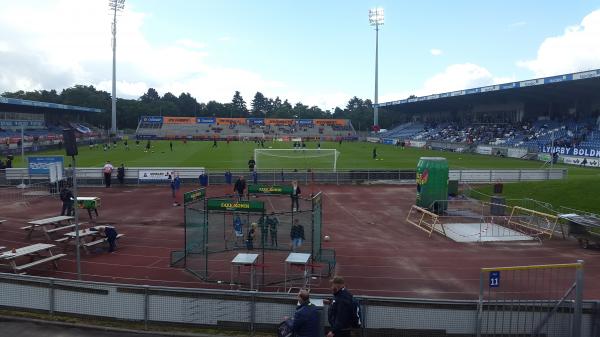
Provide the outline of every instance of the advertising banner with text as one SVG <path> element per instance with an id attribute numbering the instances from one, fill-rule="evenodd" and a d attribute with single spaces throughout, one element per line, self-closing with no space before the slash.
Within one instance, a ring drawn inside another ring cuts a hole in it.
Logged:
<path id="1" fill-rule="evenodd" d="M 193 117 L 163 117 L 163 123 L 166 124 L 195 124 L 196 122 L 195 118 Z"/>
<path id="2" fill-rule="evenodd" d="M 316 125 L 325 126 L 344 126 L 346 125 L 346 121 L 342 119 L 315 119 L 314 122 Z"/>
<path id="3" fill-rule="evenodd" d="M 246 124 L 246 118 L 217 118 L 216 120 L 218 125 L 232 125 L 230 124 L 241 125 Z"/>
<path id="4" fill-rule="evenodd" d="M 600 158 L 600 149 L 579 148 L 575 147 L 557 147 L 543 146 L 540 148 L 540 152 L 547 153 L 558 153 L 559 155 L 576 156 L 589 157 L 593 157 Z"/>
<path id="5" fill-rule="evenodd" d="M 266 120 L 265 118 L 265 124 L 268 125 L 291 125 L 295 122 L 294 121 L 293 119 L 271 119 L 267 118 Z"/>

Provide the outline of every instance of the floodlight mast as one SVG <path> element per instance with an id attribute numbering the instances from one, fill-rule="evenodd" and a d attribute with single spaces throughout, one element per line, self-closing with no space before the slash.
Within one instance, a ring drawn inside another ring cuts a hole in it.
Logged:
<path id="1" fill-rule="evenodd" d="M 374 116 L 373 125 L 376 126 L 379 124 L 378 121 L 378 36 L 379 26 L 384 24 L 384 8 L 375 8 L 369 10 L 369 21 L 370 25 L 375 27 L 376 33 L 375 68 L 375 82 L 374 105 Z"/>
<path id="2" fill-rule="evenodd" d="M 115 135 L 117 130 L 116 121 L 116 43 L 117 21 L 117 11 L 124 11 L 125 0 L 109 0 L 109 7 L 112 12 L 113 10 L 112 36 L 112 49 L 113 53 L 112 74 L 112 114 L 111 133 Z"/>

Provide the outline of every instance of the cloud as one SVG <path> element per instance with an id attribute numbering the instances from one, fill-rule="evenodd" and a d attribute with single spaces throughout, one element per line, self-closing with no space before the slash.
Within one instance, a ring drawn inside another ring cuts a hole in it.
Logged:
<path id="1" fill-rule="evenodd" d="M 425 80 L 422 87 L 409 92 L 407 91 L 388 93 L 383 94 L 380 101 L 384 102 L 407 98 L 411 95 L 419 96 L 423 96 L 466 89 L 470 88 L 486 86 L 494 84 L 505 83 L 515 81 L 514 77 L 496 77 L 486 68 L 476 64 L 470 63 L 463 63 L 461 64 L 454 64 L 449 66 L 441 72 Z"/>
<path id="2" fill-rule="evenodd" d="M 430 54 L 433 56 L 437 56 L 442 55 L 442 50 L 434 48 L 430 50 Z"/>
<path id="3" fill-rule="evenodd" d="M 508 27 L 510 29 L 514 29 L 522 27 L 528 24 L 524 21 L 520 21 L 518 22 L 514 22 L 509 24 Z"/>
<path id="4" fill-rule="evenodd" d="M 93 85 L 102 90 L 112 91 L 112 75 L 111 16 L 104 1 L 59 0 L 55 1 L 30 0 L 26 2 L 14 2 L 3 7 L 0 15 L 0 92 L 21 90 L 60 89 L 78 84 Z M 144 35 L 144 24 L 152 14 L 142 12 L 133 4 L 127 3 L 124 11 L 118 16 L 117 45 L 117 97 L 138 98 L 151 86 L 163 94 L 169 91 L 178 96 L 181 92 L 189 92 L 201 102 L 215 101 L 230 102 L 235 90 L 239 90 L 248 103 L 258 90 L 269 97 L 279 96 L 294 103 L 298 101 L 326 109 L 338 105 L 342 106 L 352 96 L 337 92 L 328 93 L 294 88 L 276 78 L 268 78 L 257 72 L 207 61 L 211 50 L 207 45 L 188 36 L 173 36 L 171 41 L 156 43 Z M 218 41 L 233 41 L 231 36 L 221 36 Z"/>
<path id="5" fill-rule="evenodd" d="M 516 65 L 530 70 L 534 73 L 536 77 L 540 77 L 586 70 L 600 68 L 600 31 L 600 10 L 596 10 L 584 17 L 580 24 L 567 27 L 562 35 L 546 38 L 539 47 L 536 58 L 530 60 L 518 61 Z"/>

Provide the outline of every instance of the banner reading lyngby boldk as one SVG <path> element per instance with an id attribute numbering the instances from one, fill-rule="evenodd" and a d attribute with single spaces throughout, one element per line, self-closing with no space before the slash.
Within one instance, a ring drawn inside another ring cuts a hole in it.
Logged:
<path id="1" fill-rule="evenodd" d="M 573 147 L 558 147 L 542 146 L 540 149 L 542 153 L 557 153 L 560 155 L 576 156 L 589 157 L 595 157 L 600 158 L 600 149 L 581 148 Z"/>

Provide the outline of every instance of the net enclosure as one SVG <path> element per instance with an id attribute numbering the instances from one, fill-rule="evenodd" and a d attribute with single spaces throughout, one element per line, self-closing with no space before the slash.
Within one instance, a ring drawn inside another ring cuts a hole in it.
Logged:
<path id="1" fill-rule="evenodd" d="M 340 155 L 339 151 L 335 149 L 314 149 L 299 148 L 295 149 L 254 149 L 254 158 L 257 170 L 288 169 L 309 170 L 307 169 L 331 170 L 336 171 L 337 167 L 337 161 Z"/>

